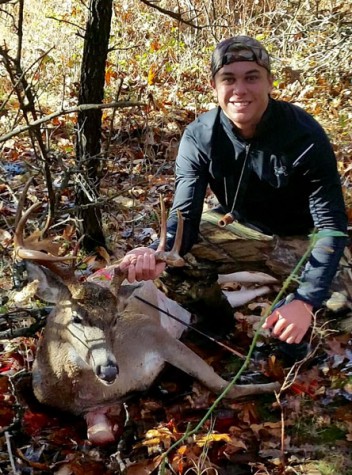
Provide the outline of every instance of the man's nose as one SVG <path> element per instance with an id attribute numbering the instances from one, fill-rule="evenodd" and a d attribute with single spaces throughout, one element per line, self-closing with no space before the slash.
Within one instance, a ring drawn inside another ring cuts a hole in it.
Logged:
<path id="1" fill-rule="evenodd" d="M 236 81 L 236 82 L 233 86 L 233 94 L 242 94 L 246 92 L 246 86 L 244 82 L 242 81 Z"/>

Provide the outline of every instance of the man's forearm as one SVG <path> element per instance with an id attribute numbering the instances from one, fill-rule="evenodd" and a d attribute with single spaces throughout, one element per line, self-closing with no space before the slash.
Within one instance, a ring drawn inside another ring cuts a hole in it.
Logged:
<path id="1" fill-rule="evenodd" d="M 313 249 L 310 257 L 301 276 L 301 282 L 295 293 L 296 298 L 312 304 L 314 308 L 319 308 L 327 298 L 331 284 L 336 272 L 347 241 L 347 237 L 326 236 L 318 239 Z"/>

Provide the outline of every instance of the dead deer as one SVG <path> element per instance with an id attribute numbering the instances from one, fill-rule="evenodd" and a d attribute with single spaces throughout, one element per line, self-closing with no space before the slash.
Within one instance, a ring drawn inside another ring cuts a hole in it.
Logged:
<path id="1" fill-rule="evenodd" d="M 166 362 L 188 373 L 216 393 L 221 393 L 229 383 L 221 377 L 202 359 L 178 339 L 185 327 L 169 318 L 162 310 L 166 310 L 187 323 L 190 319 L 190 314 L 176 303 L 168 299 L 151 281 L 133 285 L 120 285 L 125 277 L 117 265 L 110 289 L 89 281 L 83 283 L 65 282 L 56 272 L 31 261 L 48 263 L 48 255 L 40 251 L 32 252 L 26 248 L 22 233 L 29 214 L 28 211 L 19 222 L 15 238 L 18 257 L 31 260 L 27 262 L 29 280 L 38 280 L 37 297 L 56 304 L 49 317 L 38 347 L 33 367 L 33 387 L 35 395 L 40 402 L 84 417 L 87 423 L 88 439 L 95 444 L 104 444 L 115 440 L 116 429 L 109 418 L 109 410 L 127 397 L 130 392 L 145 390 L 150 387 Z M 163 211 L 162 218 L 161 246 L 158 250 L 159 258 L 172 265 L 182 265 L 182 259 L 178 254 L 182 237 L 182 219 L 178 219 L 180 224 L 173 250 L 168 253 L 164 251 L 166 217 Z M 232 398 L 270 392 L 278 389 L 278 383 L 255 385 L 234 385 L 226 396 Z M 161 309 L 160 312 L 140 301 L 139 296 Z"/>

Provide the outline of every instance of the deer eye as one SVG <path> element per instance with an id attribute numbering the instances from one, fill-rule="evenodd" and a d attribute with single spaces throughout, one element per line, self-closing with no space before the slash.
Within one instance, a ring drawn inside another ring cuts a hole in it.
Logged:
<path id="1" fill-rule="evenodd" d="M 82 318 L 78 312 L 74 311 L 72 313 L 72 322 L 76 324 L 82 324 L 83 319 Z"/>

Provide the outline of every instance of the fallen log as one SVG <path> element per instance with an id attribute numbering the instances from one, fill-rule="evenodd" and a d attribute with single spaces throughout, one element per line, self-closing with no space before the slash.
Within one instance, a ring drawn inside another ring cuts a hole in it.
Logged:
<path id="1" fill-rule="evenodd" d="M 200 226 L 199 241 L 192 249 L 191 254 L 199 261 L 207 262 L 216 268 L 219 273 L 237 272 L 241 270 L 263 272 L 278 277 L 287 277 L 309 246 L 309 238 L 305 236 L 297 236 L 283 237 L 267 235 L 237 222 L 233 222 L 225 227 L 217 226 L 220 214 L 214 211 L 208 211 L 203 213 Z"/>

